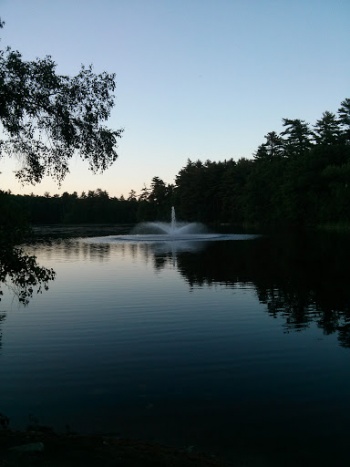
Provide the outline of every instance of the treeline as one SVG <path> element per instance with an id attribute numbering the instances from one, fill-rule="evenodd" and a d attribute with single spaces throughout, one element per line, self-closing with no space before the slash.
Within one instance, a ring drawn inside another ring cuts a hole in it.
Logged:
<path id="1" fill-rule="evenodd" d="M 226 222 L 264 226 L 293 226 L 297 227 L 324 224 L 350 224 L 350 99 L 345 99 L 341 104 L 337 114 L 326 111 L 312 127 L 301 119 L 283 119 L 284 130 L 278 134 L 272 130 L 265 137 L 265 142 L 259 146 L 252 159 L 229 160 L 222 162 L 189 162 L 176 177 L 175 197 L 178 210 L 184 218 L 209 222 Z"/>
<path id="2" fill-rule="evenodd" d="M 131 223 L 149 220 L 169 220 L 171 206 L 175 205 L 178 218 L 190 221 L 199 221 L 212 224 L 219 223 L 230 223 L 263 226 L 290 226 L 299 227 L 326 224 L 350 224 L 350 99 L 344 99 L 336 114 L 326 111 L 313 126 L 300 119 L 283 119 L 283 131 L 279 134 L 271 130 L 265 137 L 265 142 L 259 146 L 252 159 L 241 158 L 237 161 L 231 159 L 220 162 L 189 160 L 176 176 L 174 185 L 167 185 L 158 177 L 153 178 L 150 187 L 145 186 L 138 196 L 132 189 L 127 198 L 110 197 L 107 192 L 100 189 L 79 195 L 75 193 L 50 196 L 24 196 L 2 193 L 2 199 L 11 200 L 24 212 L 32 223 Z"/>
<path id="3" fill-rule="evenodd" d="M 150 189 L 144 187 L 139 197 L 132 189 L 127 199 L 123 197 L 110 197 L 106 191 L 100 189 L 83 192 L 79 195 L 75 192 L 71 194 L 65 192 L 61 195 L 56 194 L 52 196 L 47 192 L 44 196 L 30 195 L 16 195 L 9 192 L 0 192 L 0 226 L 9 217 L 19 217 L 28 221 L 33 224 L 59 224 L 110 223 L 134 223 L 145 220 L 161 219 L 169 220 L 171 208 L 173 204 L 173 185 L 166 186 L 158 177 L 154 177 Z"/>

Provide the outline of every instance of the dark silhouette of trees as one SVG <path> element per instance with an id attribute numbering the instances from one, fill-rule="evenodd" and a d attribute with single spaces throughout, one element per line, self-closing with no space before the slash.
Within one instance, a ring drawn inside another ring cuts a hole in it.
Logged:
<path id="1" fill-rule="evenodd" d="M 278 157 L 280 158 L 284 156 L 283 138 L 275 132 L 271 131 L 265 136 L 266 142 L 259 146 L 258 151 L 253 155 L 256 160 L 262 159 L 263 160 L 270 160 Z"/>
<path id="2" fill-rule="evenodd" d="M 236 161 L 229 159 L 220 162 L 195 160 L 189 160 L 175 177 L 175 185 L 168 185 L 156 175 L 148 185 L 144 185 L 139 195 L 132 189 L 127 197 L 114 198 L 101 189 L 77 195 L 78 193 L 38 197 L 11 195 L 33 223 L 132 223 L 154 220 L 169 220 L 171 207 L 175 206 L 178 219 L 213 224 L 228 223 L 261 229 L 280 228 L 302 228 L 323 225 L 350 225 L 350 99 L 344 99 L 336 115 L 326 110 L 313 126 L 300 119 L 283 119 L 284 130 L 279 134 L 274 131 L 267 133 L 264 142 L 259 146 L 251 159 L 242 158 Z"/>
<path id="3" fill-rule="evenodd" d="M 291 119 L 283 118 L 283 125 L 286 129 L 280 134 L 283 138 L 283 152 L 286 157 L 298 157 L 305 156 L 310 149 L 312 145 L 311 139 L 312 133 L 310 129 L 308 124 L 304 121 L 299 119 Z"/>
<path id="4" fill-rule="evenodd" d="M 336 118 L 335 114 L 328 111 L 323 113 L 323 114 L 321 119 L 316 121 L 314 128 L 313 136 L 316 144 L 322 146 L 329 146 L 338 145 L 341 141 L 341 135 L 342 133 L 340 125 L 340 121 Z"/>
<path id="5" fill-rule="evenodd" d="M 349 177 L 350 151 L 350 99 L 344 99 L 336 115 L 326 110 L 313 127 L 301 119 L 283 119 L 284 130 L 279 134 L 274 131 L 269 132 L 265 137 L 265 142 L 258 147 L 251 160 L 241 159 L 236 162 L 232 160 L 221 162 L 188 161 L 176 177 L 175 196 L 175 204 L 178 211 L 184 219 L 215 223 L 225 222 L 236 223 L 262 228 L 277 227 L 286 227 L 301 228 L 323 224 L 350 224 L 350 181 Z"/>
<path id="6" fill-rule="evenodd" d="M 50 56 L 32 61 L 24 61 L 20 53 L 8 47 L 0 52 L 0 120 L 4 137 L 0 142 L 0 156 L 5 153 L 11 156 L 15 154 L 23 160 L 23 168 L 16 173 L 16 177 L 24 182 L 37 183 L 47 174 L 61 182 L 69 171 L 68 161 L 76 152 L 86 161 L 93 172 L 102 171 L 109 167 L 117 158 L 117 139 L 122 135 L 122 130 L 111 130 L 102 124 L 108 119 L 114 103 L 115 75 L 106 73 L 94 74 L 91 66 L 82 68 L 76 76 L 72 77 L 56 74 L 56 65 Z M 5 24 L 0 19 L 0 29 Z"/>
<path id="7" fill-rule="evenodd" d="M 344 144 L 350 144 L 350 98 L 346 98 L 345 100 L 341 102 L 341 106 L 338 110 L 339 117 L 339 121 L 342 129 L 342 135 Z"/>
<path id="8" fill-rule="evenodd" d="M 26 215 L 20 204 L 16 202 L 16 198 L 10 194 L 0 191 L 0 301 L 3 294 L 3 285 L 10 287 L 21 303 L 27 304 L 35 290 L 37 293 L 48 288 L 48 283 L 55 278 L 55 271 L 38 265 L 35 256 L 30 256 L 25 254 L 22 248 L 18 247 L 18 243 L 23 241 L 24 236 L 28 235 L 28 227 L 26 221 Z"/>
<path id="9" fill-rule="evenodd" d="M 91 66 L 87 67 L 82 66 L 80 72 L 73 78 L 56 73 L 56 65 L 50 56 L 32 61 L 25 61 L 20 53 L 8 47 L 0 51 L 0 122 L 1 126 L 0 155 L 18 156 L 22 161 L 22 167 L 15 176 L 24 183 L 39 183 L 45 175 L 49 175 L 60 183 L 69 171 L 69 161 L 74 154 L 79 154 L 82 159 L 87 161 L 92 172 L 106 170 L 117 158 L 117 139 L 121 137 L 122 130 L 111 130 L 103 124 L 108 118 L 114 103 L 115 75 L 106 73 L 94 74 Z M 46 288 L 50 280 L 54 279 L 54 271 L 38 266 L 35 257 L 26 255 L 18 246 L 29 232 L 27 219 L 32 222 L 61 222 L 67 220 L 74 210 L 78 195 L 65 193 L 60 197 L 50 197 L 48 193 L 43 197 L 22 197 L 14 196 L 0 191 L 0 284 L 10 284 L 21 303 L 27 303 L 34 290 L 40 291 Z M 101 191 L 93 196 L 97 208 L 92 210 L 95 216 L 107 216 L 104 210 L 106 203 L 98 201 L 109 196 Z M 0 30 L 5 25 L 0 19 Z"/>
<path id="10" fill-rule="evenodd" d="M 170 215 L 171 208 L 173 201 L 173 185 L 166 185 L 163 180 L 156 176 L 152 178 L 151 185 L 151 192 L 149 193 L 148 200 L 152 207 L 153 212 L 151 219 L 162 220 L 168 220 Z"/>
<path id="11" fill-rule="evenodd" d="M 234 161 L 224 162 L 214 162 L 207 160 L 204 164 L 200 160 L 194 161 L 188 160 L 187 165 L 181 169 L 179 173 L 176 177 L 175 194 L 175 203 L 180 217 L 184 219 L 189 219 L 193 221 L 208 222 L 213 222 L 217 221 L 221 218 L 222 206 L 223 186 L 222 179 L 228 166 Z"/>
<path id="12" fill-rule="evenodd" d="M 348 283 L 348 273 L 350 257 L 350 249 L 347 236 L 312 232 L 312 235 L 294 235 L 263 236 L 252 241 L 230 242 L 224 245 L 221 241 L 209 243 L 206 249 L 199 254 L 193 254 L 186 252 L 177 254 L 177 267 L 190 287 L 207 286 L 218 284 L 233 288 L 238 285 L 247 284 L 255 289 L 259 301 L 265 305 L 266 312 L 272 317 L 282 319 L 284 332 L 302 331 L 315 324 L 326 335 L 337 334 L 340 345 L 350 348 L 350 293 Z M 170 252 L 168 261 L 172 261 Z"/>

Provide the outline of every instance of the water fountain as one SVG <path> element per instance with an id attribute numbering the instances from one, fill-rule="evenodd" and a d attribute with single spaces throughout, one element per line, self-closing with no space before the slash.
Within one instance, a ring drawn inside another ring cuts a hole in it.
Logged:
<path id="1" fill-rule="evenodd" d="M 209 241 L 248 240 L 256 237 L 256 235 L 245 235 L 212 233 L 208 231 L 206 226 L 197 222 L 187 222 L 177 221 L 174 207 L 171 207 L 171 213 L 170 222 L 143 222 L 136 225 L 128 235 L 116 235 L 83 239 L 84 242 L 95 243 L 107 243 L 111 244 L 115 243 L 144 244 L 150 244 L 153 250 L 160 252 L 172 251 L 173 253 L 181 251 L 198 251 L 204 247 Z"/>
<path id="2" fill-rule="evenodd" d="M 176 217 L 175 210 L 174 206 L 172 206 L 171 211 L 171 232 L 174 232 L 176 229 Z"/>
<path id="3" fill-rule="evenodd" d="M 130 232 L 134 235 L 158 235 L 165 236 L 169 240 L 177 240 L 181 237 L 191 235 L 193 240 L 195 235 L 200 235 L 207 234 L 208 230 L 205 225 L 197 222 L 178 222 L 176 218 L 175 208 L 172 205 L 171 210 L 171 216 L 170 223 L 164 222 L 143 222 L 139 224 Z"/>

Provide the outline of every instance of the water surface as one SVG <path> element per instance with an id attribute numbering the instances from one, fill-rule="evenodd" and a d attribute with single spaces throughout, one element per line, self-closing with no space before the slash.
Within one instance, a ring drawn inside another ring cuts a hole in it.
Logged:
<path id="1" fill-rule="evenodd" d="M 8 290 L 0 303 L 0 411 L 9 416 L 13 426 L 22 428 L 36 420 L 60 430 L 112 433 L 202 449 L 238 460 L 276 465 L 344 465 L 348 441 L 350 417 L 350 358 L 349 319 L 350 289 L 348 285 L 349 252 L 347 238 L 281 238 L 241 236 L 225 240 L 192 242 L 120 241 L 117 237 L 100 239 L 65 238 L 28 245 L 26 251 L 37 256 L 40 263 L 55 270 L 58 276 L 47 292 L 34 296 L 26 308 L 18 304 L 14 291 Z"/>

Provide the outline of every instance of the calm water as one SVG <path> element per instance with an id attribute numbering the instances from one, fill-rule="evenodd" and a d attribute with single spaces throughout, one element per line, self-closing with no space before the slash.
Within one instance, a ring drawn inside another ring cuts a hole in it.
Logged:
<path id="1" fill-rule="evenodd" d="M 201 449 L 254 465 L 320 465 L 345 465 L 350 428 L 350 251 L 348 238 L 310 236 L 304 237 L 246 239 L 188 243 L 153 243 L 62 238 L 25 247 L 27 252 L 36 255 L 41 265 L 54 268 L 57 274 L 48 291 L 34 296 L 27 307 L 19 305 L 13 290 L 7 290 L 0 304 L 0 411 L 10 417 L 12 426 L 22 428 L 36 420 L 63 432 L 68 424 L 71 430 L 86 432 L 107 432 Z"/>

